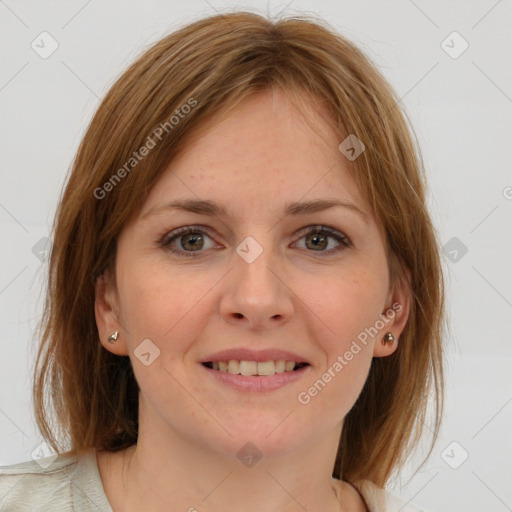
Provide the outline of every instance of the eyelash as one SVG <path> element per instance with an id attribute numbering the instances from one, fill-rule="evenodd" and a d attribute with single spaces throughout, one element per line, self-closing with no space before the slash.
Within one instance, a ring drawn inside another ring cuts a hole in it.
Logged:
<path id="1" fill-rule="evenodd" d="M 203 251 L 185 251 L 173 249 L 170 245 L 173 241 L 185 235 L 199 233 L 208 235 L 209 229 L 197 226 L 185 226 L 176 229 L 168 233 L 157 241 L 158 244 L 171 252 L 179 256 L 190 257 L 195 257 L 200 256 Z M 326 235 L 335 239 L 341 244 L 339 246 L 328 251 L 307 251 L 310 252 L 317 252 L 325 257 L 338 253 L 351 245 L 348 238 L 337 230 L 326 226 L 315 225 L 306 227 L 299 231 L 300 239 L 308 235 L 313 234 Z"/>

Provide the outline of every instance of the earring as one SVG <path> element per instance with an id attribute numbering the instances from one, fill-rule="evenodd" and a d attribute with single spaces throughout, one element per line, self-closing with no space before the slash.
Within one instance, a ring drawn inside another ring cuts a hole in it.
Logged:
<path id="1" fill-rule="evenodd" d="M 392 343 L 396 340 L 391 332 L 389 332 L 385 334 L 382 340 L 382 344 L 385 345 L 389 342 L 390 343 Z"/>
<path id="2" fill-rule="evenodd" d="M 115 343 L 118 337 L 119 332 L 117 331 L 114 332 L 114 333 L 109 336 L 108 341 L 110 343 Z"/>

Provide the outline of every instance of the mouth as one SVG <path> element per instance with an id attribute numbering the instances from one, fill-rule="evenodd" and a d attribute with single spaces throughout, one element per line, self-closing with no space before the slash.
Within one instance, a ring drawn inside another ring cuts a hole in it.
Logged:
<path id="1" fill-rule="evenodd" d="M 311 365 L 306 362 L 300 362 L 280 360 L 260 362 L 254 361 L 246 361 L 230 360 L 228 361 L 210 361 L 201 363 L 204 367 L 221 372 L 228 373 L 235 375 L 267 377 L 277 374 L 294 372 Z"/>
<path id="2" fill-rule="evenodd" d="M 258 361 L 244 361 L 231 360 L 227 361 L 206 361 L 200 363 L 206 373 L 210 375 L 216 382 L 223 386 L 227 386 L 240 392 L 255 393 L 267 393 L 291 384 L 304 378 L 309 375 L 313 368 L 309 363 L 305 362 L 286 361 L 282 360 L 257 362 Z"/>

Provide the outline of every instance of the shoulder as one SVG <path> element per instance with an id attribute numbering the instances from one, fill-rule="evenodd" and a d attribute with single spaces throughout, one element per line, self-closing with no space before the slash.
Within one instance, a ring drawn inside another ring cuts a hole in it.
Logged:
<path id="1" fill-rule="evenodd" d="M 359 480 L 351 483 L 359 492 L 365 501 L 367 506 L 368 512 L 427 512 L 417 507 L 403 499 L 395 495 L 386 489 L 379 487 L 369 480 Z"/>
<path id="2" fill-rule="evenodd" d="M 15 510 L 35 510 L 39 507 L 44 507 L 45 503 L 64 504 L 70 504 L 70 477 L 76 467 L 77 457 L 69 454 L 61 454 L 56 458 L 52 456 L 20 463 L 8 466 L 0 466 L 0 511 Z"/>
<path id="3" fill-rule="evenodd" d="M 94 501 L 101 497 L 102 487 L 98 488 L 98 483 L 93 472 L 94 452 L 90 451 L 80 455 L 69 452 L 60 454 L 56 457 L 52 456 L 7 466 L 0 466 L 0 512 L 19 511 L 59 512 L 77 509 L 82 510 L 93 510 L 92 506 Z"/>

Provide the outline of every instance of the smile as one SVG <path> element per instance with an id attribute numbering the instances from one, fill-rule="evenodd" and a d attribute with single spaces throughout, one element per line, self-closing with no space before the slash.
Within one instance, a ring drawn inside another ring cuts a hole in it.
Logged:
<path id="1" fill-rule="evenodd" d="M 227 361 L 216 361 L 203 363 L 203 365 L 211 369 L 232 374 L 238 374 L 246 376 L 271 376 L 277 373 L 281 373 L 295 371 L 305 366 L 308 366 L 308 363 L 297 363 L 293 361 L 288 361 L 282 360 L 259 362 L 255 361 L 237 360 L 231 360 Z"/>
<path id="2" fill-rule="evenodd" d="M 263 362 L 230 360 L 226 362 L 219 361 L 215 362 L 207 362 L 201 363 L 201 368 L 211 376 L 214 381 L 237 390 L 245 392 L 265 392 L 272 391 L 294 382 L 309 374 L 312 369 L 311 365 L 307 363 L 303 363 L 272 361 Z M 263 364 L 261 372 L 268 372 L 261 375 L 259 373 L 261 364 Z M 280 371 L 282 368 L 284 362 L 284 370 Z M 287 364 L 289 369 L 285 369 Z M 213 367 L 218 365 L 218 369 Z M 242 373 L 251 372 L 247 374 Z"/>

